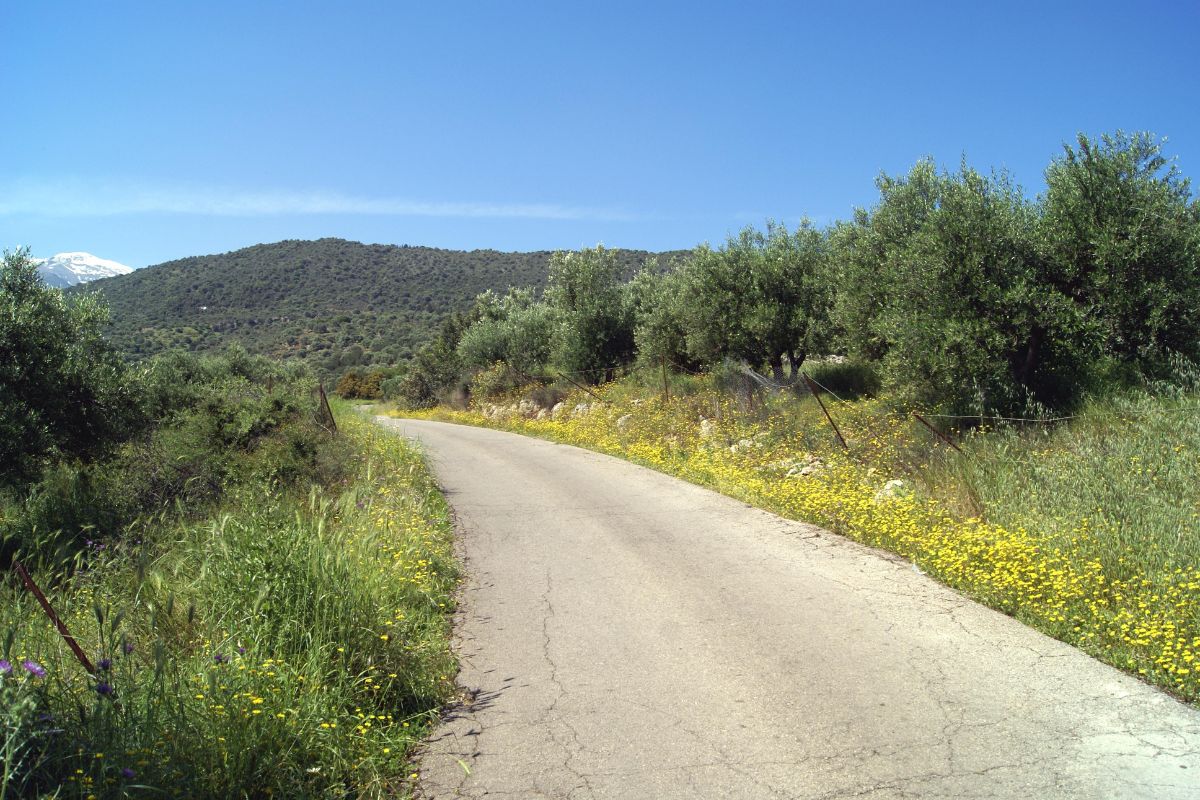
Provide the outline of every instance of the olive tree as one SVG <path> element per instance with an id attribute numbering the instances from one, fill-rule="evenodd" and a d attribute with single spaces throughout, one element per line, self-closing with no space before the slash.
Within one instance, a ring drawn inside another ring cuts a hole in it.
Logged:
<path id="1" fill-rule="evenodd" d="M 1063 153 L 1046 171 L 1047 190 L 1043 199 L 1042 240 L 1052 283 L 1074 303 L 1081 336 L 1088 337 L 1091 350 L 1128 365 L 1152 368 L 1174 351 L 1196 359 L 1200 345 L 1200 206 L 1190 199 L 1190 186 L 1150 133 L 1118 133 L 1092 140 L 1080 133 L 1076 148 L 1065 144 Z"/>
<path id="2" fill-rule="evenodd" d="M 634 348 L 633 319 L 622 285 L 622 269 L 612 250 L 599 246 L 578 251 L 555 252 L 551 257 L 545 300 L 554 317 L 554 360 L 566 370 L 581 373 L 590 381 L 597 382 L 608 375 L 611 369 L 632 359 Z"/>
<path id="3" fill-rule="evenodd" d="M 768 365 L 777 380 L 784 380 L 784 358 L 789 365 L 791 378 L 795 378 L 806 356 L 825 342 L 828 296 L 825 275 L 827 251 L 825 236 L 806 222 L 793 233 L 781 224 L 768 223 L 766 232 L 747 227 L 716 250 L 706 245 L 697 248 L 681 271 L 679 304 L 689 354 L 704 363 L 713 364 L 729 356 L 757 365 Z"/>
<path id="4" fill-rule="evenodd" d="M 101 335 L 108 312 L 93 294 L 76 294 L 66 298 L 61 290 L 46 287 L 27 251 L 6 252 L 0 270 L 0 486 L 11 487 L 35 479 L 47 461 L 54 458 L 88 458 L 97 456 L 132 431 L 139 419 L 138 398 L 129 371 Z"/>
<path id="5" fill-rule="evenodd" d="M 543 368 L 550 357 L 553 323 L 550 308 L 545 304 L 536 301 L 530 289 L 512 289 L 502 299 L 489 290 L 478 296 L 476 302 L 477 320 L 463 332 L 457 350 L 464 366 L 469 369 L 483 369 L 501 361 L 521 373 L 528 374 Z"/>

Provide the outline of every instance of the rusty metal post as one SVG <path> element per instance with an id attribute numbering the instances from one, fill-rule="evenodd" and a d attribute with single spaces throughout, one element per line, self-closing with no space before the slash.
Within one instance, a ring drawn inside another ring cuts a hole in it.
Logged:
<path id="1" fill-rule="evenodd" d="M 21 579 L 28 591 L 35 596 L 46 614 L 56 627 L 62 637 L 89 675 L 96 675 L 96 670 L 85 653 L 71 634 L 65 624 L 57 614 L 46 597 L 21 563 L 14 561 L 12 567 Z"/>
<path id="2" fill-rule="evenodd" d="M 661 360 L 661 366 L 663 389 L 663 399 L 664 405 L 669 403 L 670 398 L 669 393 L 667 369 L 667 360 L 665 354 Z"/>
<path id="3" fill-rule="evenodd" d="M 844 449 L 848 450 L 848 446 L 840 431 L 836 425 L 819 395 L 818 390 L 814 382 L 806 374 L 803 375 L 805 382 L 814 398 L 815 398 L 829 423 L 833 429 Z"/>
<path id="4" fill-rule="evenodd" d="M 322 409 L 329 423 L 332 428 L 332 432 L 336 434 L 338 430 L 334 416 L 331 409 L 323 386 L 323 382 L 318 382 L 318 391 Z"/>
<path id="5" fill-rule="evenodd" d="M 949 446 L 959 453 L 963 452 L 950 438 L 938 430 L 927 421 L 918 413 L 914 411 L 910 413 L 923 425 Z"/>
<path id="6" fill-rule="evenodd" d="M 567 375 L 560 372 L 559 376 L 573 384 L 593 397 L 598 401 L 603 403 L 608 402 L 580 383 L 576 381 Z"/>

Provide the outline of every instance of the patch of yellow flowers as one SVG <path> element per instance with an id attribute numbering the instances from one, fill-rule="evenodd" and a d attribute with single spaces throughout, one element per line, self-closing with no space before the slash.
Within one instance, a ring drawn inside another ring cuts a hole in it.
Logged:
<path id="1" fill-rule="evenodd" d="M 895 480 L 915 447 L 911 423 L 874 401 L 838 404 L 836 414 L 850 447 L 843 452 L 814 407 L 808 425 L 767 415 L 739 412 L 727 398 L 709 392 L 665 402 L 654 397 L 629 400 L 626 389 L 602 387 L 596 391 L 606 403 L 581 393 L 569 397 L 557 413 L 531 418 L 506 405 L 465 412 L 438 409 L 419 416 L 510 430 L 609 453 L 708 487 L 785 516 L 818 524 L 866 544 L 896 552 L 940 580 L 974 598 L 1195 702 L 1200 696 L 1200 568 L 1175 563 L 1154 575 L 1114 575 L 1095 559 L 1096 538 L 1107 535 L 1081 518 L 1067 537 L 1058 535 L 1053 542 L 1033 530 L 1006 528 L 981 519 L 960 517 Z"/>

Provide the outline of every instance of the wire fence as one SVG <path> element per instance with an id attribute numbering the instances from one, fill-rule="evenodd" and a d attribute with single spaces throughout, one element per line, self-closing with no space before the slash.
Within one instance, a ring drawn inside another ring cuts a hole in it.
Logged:
<path id="1" fill-rule="evenodd" d="M 808 370 L 798 371 L 792 379 L 782 381 L 756 371 L 747 362 L 731 360 L 724 362 L 722 371 L 727 377 L 732 374 L 741 375 L 746 381 L 740 386 L 726 386 L 751 413 L 755 410 L 754 394 L 766 391 L 773 392 L 796 391 L 806 387 L 820 407 L 831 428 L 844 448 L 849 447 L 830 410 L 822 400 L 822 393 L 843 406 L 852 403 L 823 383 Z M 975 414 L 955 414 L 935 413 L 910 409 L 905 415 L 929 431 L 936 441 L 969 456 L 954 439 L 957 422 L 972 425 L 990 423 L 1025 425 L 1052 425 L 1079 419 L 1080 414 L 1033 417 Z M 602 402 L 608 402 L 585 384 L 595 378 L 603 380 L 640 373 L 663 371 L 663 400 L 669 399 L 666 370 L 668 365 L 673 372 L 698 377 L 714 374 L 694 369 L 673 359 L 663 357 L 658 363 L 638 362 L 584 370 L 558 370 L 558 375 Z M 1195 408 L 1129 409 L 1119 413 L 1129 418 L 1168 413 L 1195 413 Z M 871 420 L 860 420 L 872 435 L 878 434 Z M 933 421 L 950 423 L 950 427 L 935 425 Z"/>

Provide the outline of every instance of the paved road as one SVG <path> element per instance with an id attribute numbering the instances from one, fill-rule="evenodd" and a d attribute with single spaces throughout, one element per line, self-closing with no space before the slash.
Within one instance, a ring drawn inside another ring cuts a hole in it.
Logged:
<path id="1" fill-rule="evenodd" d="M 420 764 L 421 786 L 428 798 L 598 798 L 1200 798 L 1200 713 L 1082 654 L 960 596 L 915 571 L 910 565 L 813 527 L 784 520 L 695 486 L 596 453 L 499 432 L 430 422 L 380 420 L 423 444 L 456 516 L 467 577 L 456 622 L 462 686 L 475 697 L 435 731 Z"/>

